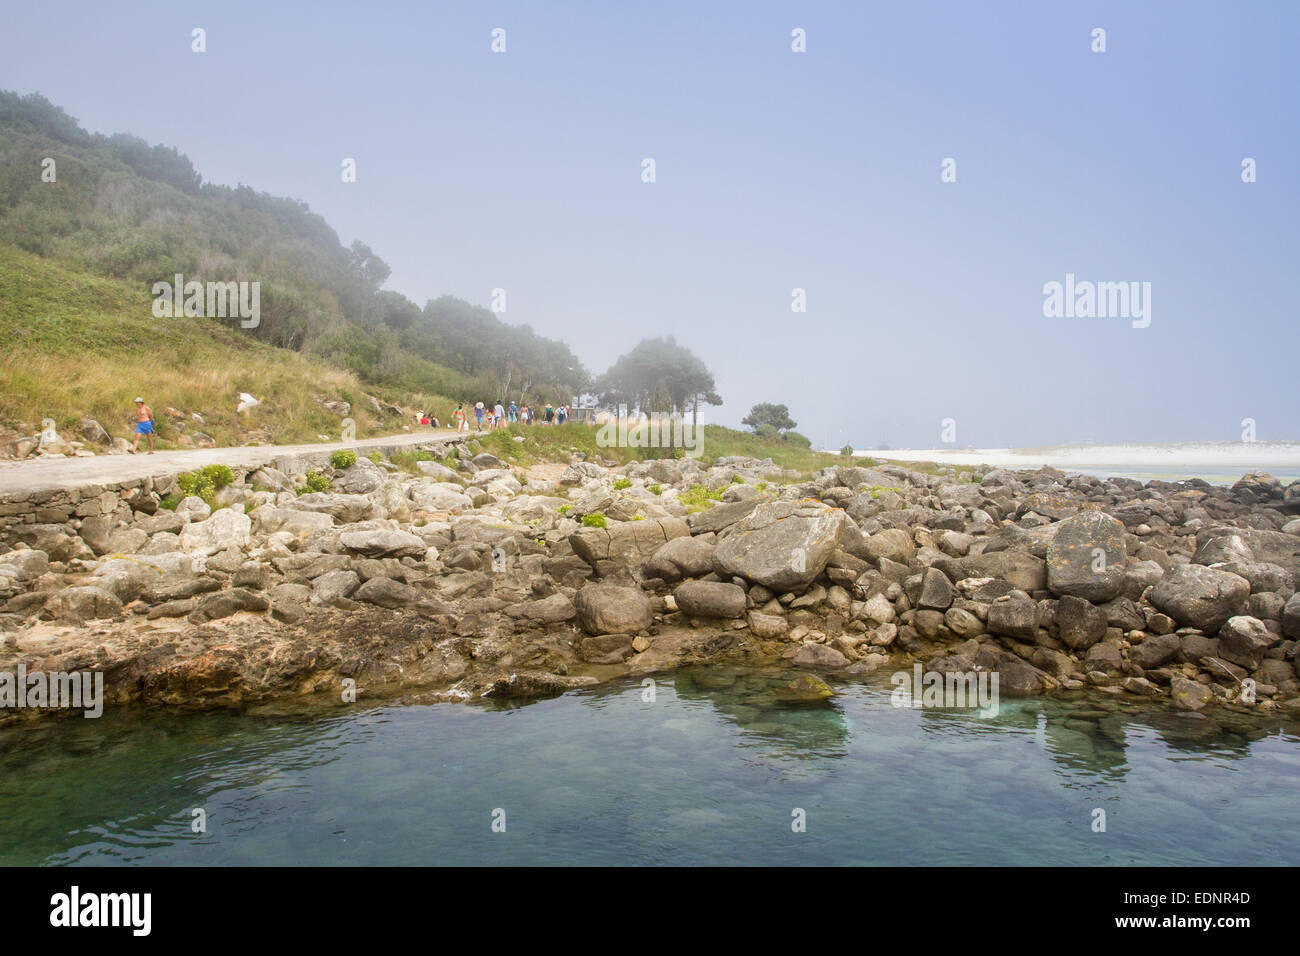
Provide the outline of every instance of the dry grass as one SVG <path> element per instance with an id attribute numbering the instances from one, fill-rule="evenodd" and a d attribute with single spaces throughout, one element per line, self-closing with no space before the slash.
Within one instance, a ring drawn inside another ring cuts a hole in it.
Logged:
<path id="1" fill-rule="evenodd" d="M 0 244 L 0 427 L 26 433 L 36 430 L 43 419 L 52 418 L 68 434 L 85 416 L 97 419 L 113 437 L 129 437 L 134 423 L 133 397 L 141 395 L 155 412 L 161 447 L 174 445 L 181 434 L 166 417 L 169 406 L 185 413 L 186 432 L 203 431 L 222 445 L 244 444 L 253 430 L 265 431 L 273 442 L 314 441 L 321 435 L 340 437 L 341 418 L 323 407 L 319 401 L 338 398 L 351 403 L 357 436 L 394 430 L 407 422 L 377 416 L 364 396 L 372 392 L 352 373 L 298 353 L 255 342 L 221 319 L 155 319 L 147 290 L 69 270 L 66 266 Z M 400 406 L 451 410 L 455 402 L 425 393 L 383 394 L 384 399 Z M 246 391 L 263 402 L 247 416 L 236 416 L 237 393 Z M 203 424 L 189 418 L 192 411 L 202 414 Z"/>

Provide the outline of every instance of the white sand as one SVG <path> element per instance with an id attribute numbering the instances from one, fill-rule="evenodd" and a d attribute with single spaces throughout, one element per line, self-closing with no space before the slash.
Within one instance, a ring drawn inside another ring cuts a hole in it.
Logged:
<path id="1" fill-rule="evenodd" d="M 1300 442 L 1192 442 L 1167 444 L 1075 445 L 1020 449 L 904 449 L 855 451 L 855 455 L 868 456 L 877 460 L 923 461 L 954 465 L 984 465 L 1017 469 L 1051 466 L 1066 471 L 1102 472 L 1112 468 L 1114 474 L 1242 474 L 1252 471 L 1268 471 L 1282 478 L 1300 476 Z"/>

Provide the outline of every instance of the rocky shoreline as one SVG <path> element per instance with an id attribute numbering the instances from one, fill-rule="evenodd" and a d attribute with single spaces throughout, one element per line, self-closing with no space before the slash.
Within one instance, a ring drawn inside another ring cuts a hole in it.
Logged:
<path id="1" fill-rule="evenodd" d="M 943 674 L 997 673 L 1002 695 L 1094 694 L 1161 709 L 1300 718 L 1300 488 L 1251 474 L 1232 486 L 1071 476 L 1054 470 L 927 474 L 893 465 L 828 467 L 809 478 L 751 458 L 722 459 L 707 468 L 690 459 L 643 461 L 616 468 L 584 460 L 525 472 L 471 446 L 457 444 L 446 459 L 418 460 L 409 473 L 381 456 L 314 473 L 329 489 L 304 493 L 309 463 L 288 458 L 241 475 L 209 497 L 176 499 L 176 477 L 160 477 L 100 508 L 51 522 L 48 512 L 9 526 L 0 560 L 0 672 L 102 672 L 105 704 L 233 709 L 278 700 L 360 700 L 417 695 L 422 700 L 527 699 L 694 663 L 792 667 L 791 695 L 818 699 L 831 691 L 816 675 L 850 680 L 915 666 Z M 0 710 L 0 722 L 66 710 Z"/>

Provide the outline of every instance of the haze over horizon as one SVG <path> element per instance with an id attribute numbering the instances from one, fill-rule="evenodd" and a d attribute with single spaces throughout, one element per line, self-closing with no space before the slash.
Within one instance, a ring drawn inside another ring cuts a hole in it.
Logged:
<path id="1" fill-rule="evenodd" d="M 742 19 L 673 2 L 651 10 L 610 10 L 589 2 L 542 10 L 519 4 L 372 7 L 330 2 L 291 12 L 242 2 L 183 10 L 155 2 L 117 11 L 86 3 L 4 4 L 0 88 L 42 93 L 93 132 L 128 132 L 185 152 L 205 179 L 304 200 L 348 242 L 360 238 L 393 267 L 387 286 L 419 303 L 446 293 L 488 306 L 495 288 L 507 290 L 506 320 L 564 340 L 595 374 L 647 336 L 673 335 L 710 365 L 725 403 L 700 417 L 736 427 L 755 402 L 786 403 L 800 431 L 822 447 L 1025 447 L 1081 442 L 1233 441 L 1251 417 L 1260 442 L 1300 438 L 1295 363 L 1296 174 L 1299 7 L 1278 3 L 1253 5 L 1249 23 L 1223 17 L 1211 3 L 1091 4 L 1086 12 L 1005 2 L 985 9 L 858 9 L 851 5 L 753 4 Z M 1045 318 L 1043 285 L 1077 280 L 1151 283 L 1149 328 L 1122 318 Z M 206 29 L 206 53 L 191 53 L 192 28 Z M 791 312 L 792 289 L 806 290 L 807 312 Z M 357 182 L 341 181 L 340 162 L 356 159 Z M 957 182 L 941 182 L 941 162 L 955 159 Z M 807 52 L 791 51 L 793 29 L 806 30 Z M 506 30 L 506 52 L 491 52 L 493 29 Z M 1244 158 L 1256 161 L 1258 182 L 1242 182 Z M 655 159 L 656 182 L 641 182 L 645 157 Z M 1096 27 L 1106 29 L 1106 52 L 1091 51 Z M 943 442 L 943 420 L 955 421 L 954 442 Z"/>

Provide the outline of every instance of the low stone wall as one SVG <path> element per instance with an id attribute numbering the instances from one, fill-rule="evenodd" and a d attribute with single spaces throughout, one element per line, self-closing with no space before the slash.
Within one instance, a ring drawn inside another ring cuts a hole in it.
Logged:
<path id="1" fill-rule="evenodd" d="M 24 525 L 73 525 L 74 533 L 86 518 L 106 521 L 110 527 L 120 522 L 129 523 L 137 509 L 152 513 L 160 499 L 175 491 L 177 476 L 192 469 L 172 466 L 155 474 L 125 481 L 100 484 L 88 484 L 75 489 L 53 488 L 0 494 L 0 551 L 8 550 L 21 538 Z M 256 465 L 233 467 L 237 484 L 262 467 L 272 467 L 287 474 L 303 473 L 329 465 L 331 456 L 339 449 L 291 455 L 274 455 L 269 447 L 266 460 Z M 442 457 L 453 446 L 463 442 L 464 438 L 448 438 L 417 444 L 368 444 L 353 447 L 359 457 L 377 451 L 386 456 L 420 450 Z"/>

